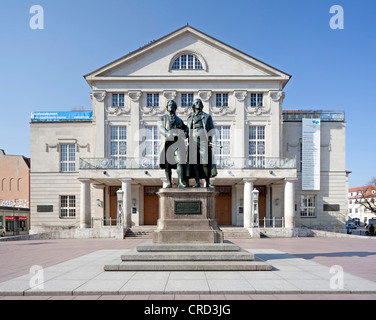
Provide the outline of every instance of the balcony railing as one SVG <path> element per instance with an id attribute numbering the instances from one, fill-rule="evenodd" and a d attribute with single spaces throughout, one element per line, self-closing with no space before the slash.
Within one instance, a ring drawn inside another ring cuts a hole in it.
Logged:
<path id="1" fill-rule="evenodd" d="M 243 158 L 229 158 L 220 158 L 215 160 L 218 169 L 296 169 L 296 158 L 290 158 L 267 157 Z M 94 170 L 127 169 L 159 169 L 159 163 L 157 158 L 134 158 L 130 159 L 104 158 L 86 158 L 84 159 L 80 158 L 79 167 L 80 170 Z"/>

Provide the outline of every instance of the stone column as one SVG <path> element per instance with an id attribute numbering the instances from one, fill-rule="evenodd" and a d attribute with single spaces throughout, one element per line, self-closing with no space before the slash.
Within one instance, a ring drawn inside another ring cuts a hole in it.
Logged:
<path id="1" fill-rule="evenodd" d="M 285 228 L 293 228 L 294 226 L 295 201 L 295 190 L 294 186 L 295 182 L 295 179 L 285 179 L 284 192 L 284 212 L 285 224 Z"/>
<path id="2" fill-rule="evenodd" d="M 94 207 L 94 209 L 91 216 L 97 219 L 105 219 L 104 214 L 105 210 L 104 206 L 105 202 L 104 199 L 104 195 L 105 185 L 103 184 L 93 184 L 93 192 L 92 196 L 95 202 Z M 99 220 L 95 220 L 94 223 L 93 227 L 95 228 L 97 227 L 101 227 L 102 223 L 104 224 L 104 222 Z"/>
<path id="3" fill-rule="evenodd" d="M 90 228 L 91 226 L 91 208 L 90 183 L 90 179 L 80 179 L 81 185 L 81 195 L 80 216 L 80 228 Z"/>
<path id="4" fill-rule="evenodd" d="M 93 151 L 96 158 L 105 158 L 105 136 L 106 138 L 105 129 L 105 117 L 106 119 L 105 110 L 105 101 L 107 96 L 107 92 L 103 90 L 97 91 L 92 91 L 91 98 L 93 102 L 93 106 L 94 116 L 93 122 L 95 138 L 94 143 L 94 149 Z"/>
<path id="5" fill-rule="evenodd" d="M 132 225 L 131 216 L 132 205 L 131 200 L 131 183 L 132 179 L 128 179 L 124 178 L 126 179 L 120 179 L 122 183 L 122 189 L 124 193 L 123 204 L 124 225 L 124 228 L 127 229 L 131 228 Z"/>
<path id="6" fill-rule="evenodd" d="M 245 103 L 247 95 L 247 91 L 234 91 L 234 95 L 235 97 L 234 102 L 236 105 L 236 112 L 235 117 L 236 121 L 234 133 L 233 137 L 236 142 L 236 148 L 235 143 L 231 151 L 234 157 L 238 157 L 241 158 L 246 157 L 247 148 L 246 147 L 247 141 L 246 137 L 248 130 L 246 130 L 245 115 Z"/>
<path id="7" fill-rule="evenodd" d="M 130 129 L 128 125 L 127 130 L 131 129 L 132 131 L 127 132 L 127 136 L 134 138 L 132 139 L 128 139 L 127 142 L 127 158 L 130 159 L 136 158 L 138 162 L 142 156 L 142 152 L 141 148 L 142 142 L 142 129 L 143 125 L 142 121 L 143 121 L 140 117 L 140 107 L 141 91 L 128 91 L 128 95 L 130 99 L 131 111 L 130 125 Z M 128 150 L 133 150 L 133 153 L 128 152 Z"/>
<path id="8" fill-rule="evenodd" d="M 243 179 L 244 183 L 244 201 L 243 199 L 244 205 L 244 210 L 243 208 L 244 216 L 244 228 L 251 228 L 252 226 L 252 196 L 253 184 L 256 179 L 254 178 L 245 178 Z"/>

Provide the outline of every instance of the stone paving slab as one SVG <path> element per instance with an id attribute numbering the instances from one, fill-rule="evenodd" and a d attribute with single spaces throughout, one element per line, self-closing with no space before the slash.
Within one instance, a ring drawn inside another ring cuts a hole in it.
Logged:
<path id="1" fill-rule="evenodd" d="M 43 296 L 92 296 L 97 298 L 107 296 L 123 296 L 121 297 L 160 295 L 165 297 L 185 294 L 189 296 L 206 295 L 239 295 L 252 297 L 265 295 L 269 296 L 286 294 L 290 296 L 306 294 L 327 294 L 331 295 L 340 294 L 376 294 L 376 283 L 344 272 L 343 288 L 337 286 L 333 287 L 333 276 L 335 276 L 330 267 L 273 249 L 267 249 L 247 250 L 273 266 L 273 271 L 199 271 L 195 272 L 167 271 L 152 272 L 148 271 L 134 271 L 112 272 L 104 271 L 103 266 L 114 261 L 118 261 L 120 256 L 127 250 L 112 250 L 100 250 L 43 269 L 43 273 L 37 274 L 28 274 L 0 283 L 0 296 L 26 296 L 30 297 Z M 37 275 L 43 275 L 37 279 Z"/>

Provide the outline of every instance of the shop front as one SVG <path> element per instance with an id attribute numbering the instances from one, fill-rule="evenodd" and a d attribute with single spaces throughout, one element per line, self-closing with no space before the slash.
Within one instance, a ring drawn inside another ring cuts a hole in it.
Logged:
<path id="1" fill-rule="evenodd" d="M 0 226 L 4 226 L 5 236 L 22 235 L 29 233 L 30 219 L 30 213 L 29 209 L 22 208 L 4 207 L 0 207 Z"/>

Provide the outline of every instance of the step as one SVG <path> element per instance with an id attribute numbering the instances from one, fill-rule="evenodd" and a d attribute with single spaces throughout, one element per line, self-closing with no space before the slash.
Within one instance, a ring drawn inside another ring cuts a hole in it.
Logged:
<path id="1" fill-rule="evenodd" d="M 133 227 L 130 229 L 128 229 L 125 235 L 125 237 L 131 238 L 130 237 L 136 238 L 140 238 L 151 239 L 152 237 L 153 232 L 155 231 L 157 227 L 155 226 L 139 226 L 135 227 Z"/>
<path id="2" fill-rule="evenodd" d="M 199 251 L 208 252 L 212 251 L 216 252 L 227 251 L 240 251 L 240 247 L 231 242 L 217 243 L 157 243 L 147 242 L 137 246 L 137 252 L 167 252 L 178 251 L 182 252 L 187 251 L 193 251 L 197 252 Z"/>
<path id="3" fill-rule="evenodd" d="M 254 261 L 254 255 L 244 250 L 240 251 L 226 251 L 216 252 L 212 251 L 208 252 L 203 251 L 197 252 L 192 252 L 186 251 L 182 252 L 177 251 L 167 252 L 139 252 L 135 249 L 121 256 L 121 261 L 154 261 L 219 261 Z"/>
<path id="4" fill-rule="evenodd" d="M 273 266 L 263 261 L 227 261 L 224 263 L 220 261 L 156 261 L 147 263 L 143 262 L 127 262 L 111 265 L 106 265 L 104 268 L 105 271 L 271 271 Z"/>

